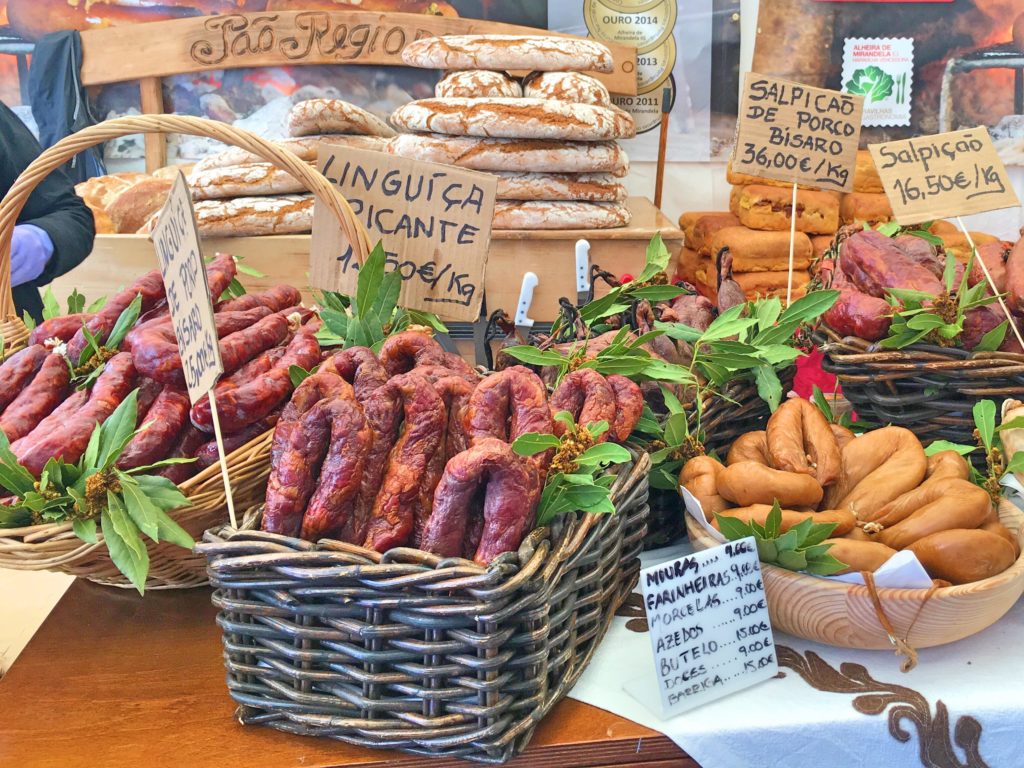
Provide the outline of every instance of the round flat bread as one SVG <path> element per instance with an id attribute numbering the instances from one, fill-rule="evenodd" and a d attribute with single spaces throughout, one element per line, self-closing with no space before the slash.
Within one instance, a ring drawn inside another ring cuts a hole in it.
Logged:
<path id="1" fill-rule="evenodd" d="M 530 230 L 597 229 L 614 228 L 628 225 L 632 216 L 628 209 L 620 203 L 601 203 L 558 201 L 533 201 L 519 202 L 498 200 L 495 205 L 493 223 L 493 228 L 502 230 L 519 229 Z"/>
<path id="2" fill-rule="evenodd" d="M 604 202 L 616 202 L 624 200 L 627 196 L 625 187 L 609 174 L 566 174 L 498 172 L 497 195 L 498 200 L 558 200 Z"/>
<path id="3" fill-rule="evenodd" d="M 635 122 L 627 112 L 613 108 L 537 99 L 517 98 L 489 98 L 483 99 L 453 98 L 441 99 L 436 98 L 414 101 L 398 108 L 390 118 L 394 125 L 409 131 L 488 137 L 598 141 L 634 137 L 636 131 Z"/>
<path id="4" fill-rule="evenodd" d="M 321 134 L 352 134 L 383 137 L 391 137 L 396 134 L 386 123 L 369 112 L 357 106 L 342 100 L 334 99 L 310 99 L 293 104 L 288 116 L 287 127 L 290 137 L 300 137 Z"/>
<path id="5" fill-rule="evenodd" d="M 197 202 L 194 207 L 200 232 L 204 237 L 258 236 L 277 234 L 298 234 L 311 232 L 314 202 L 313 194 L 300 195 L 286 195 L 275 197 L 245 197 L 223 200 L 210 200 Z"/>
<path id="6" fill-rule="evenodd" d="M 628 174 L 629 162 L 626 153 L 615 142 L 578 142 L 546 140 L 458 137 L 424 134 L 402 134 L 391 140 L 387 148 L 390 153 L 418 160 L 453 165 L 473 170 L 498 171 L 520 171 L 525 168 L 544 173 L 608 173 L 619 178 Z"/>
<path id="7" fill-rule="evenodd" d="M 532 75 L 524 81 L 523 95 L 529 98 L 549 99 L 553 100 L 602 106 L 608 106 L 612 104 L 609 92 L 605 85 L 595 78 L 576 72 L 539 72 Z"/>
<path id="8" fill-rule="evenodd" d="M 467 70 L 448 73 L 435 87 L 435 96 L 440 98 L 457 97 L 477 98 L 486 97 L 510 97 L 517 98 L 523 96 L 523 89 L 519 82 L 505 73 L 483 70 Z"/>
<path id="9" fill-rule="evenodd" d="M 303 183 L 286 171 L 268 163 L 250 163 L 252 164 L 212 168 L 207 170 L 193 171 L 188 180 L 193 200 L 204 200 L 263 195 L 278 195 L 302 192 L 306 189 Z"/>
<path id="10" fill-rule="evenodd" d="M 595 40 L 545 35 L 450 35 L 442 37 L 423 38 L 410 43 L 402 51 L 403 62 L 409 66 L 433 69 L 462 70 L 472 69 L 550 71 L 582 70 L 609 73 L 614 69 L 613 57 L 607 46 Z"/>
<path id="11" fill-rule="evenodd" d="M 383 151 L 389 139 L 375 136 L 351 135 L 315 135 L 306 137 L 287 139 L 274 143 L 282 148 L 292 152 L 302 160 L 315 163 L 318 149 L 321 143 L 330 143 L 360 149 Z M 205 157 L 195 164 L 192 171 L 204 171 L 216 168 L 266 162 L 263 158 L 239 147 L 230 147 L 222 151 Z"/>

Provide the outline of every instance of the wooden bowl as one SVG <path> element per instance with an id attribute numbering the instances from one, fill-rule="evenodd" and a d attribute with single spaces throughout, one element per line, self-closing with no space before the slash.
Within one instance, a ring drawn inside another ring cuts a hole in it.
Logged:
<path id="1" fill-rule="evenodd" d="M 880 623 L 866 586 L 848 584 L 794 572 L 776 566 L 761 564 L 772 626 L 776 629 L 800 637 L 829 645 L 862 649 L 892 649 L 892 644 Z M 925 648 L 953 642 L 977 633 L 999 620 L 1024 593 L 1024 558 L 1023 554 L 1009 569 L 991 578 L 963 585 L 940 588 L 927 597 L 929 590 L 881 588 L 877 590 L 884 612 L 899 636 L 915 648 Z M 1000 505 L 1000 520 L 1017 536 L 1018 542 L 1024 544 L 1024 513 L 1005 499 Z M 690 515 L 686 515 L 689 537 L 695 549 L 701 550 L 719 545 Z"/>

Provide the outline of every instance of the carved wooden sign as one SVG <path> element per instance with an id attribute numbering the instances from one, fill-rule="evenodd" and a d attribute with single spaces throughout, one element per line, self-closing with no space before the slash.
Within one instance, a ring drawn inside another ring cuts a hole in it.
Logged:
<path id="1" fill-rule="evenodd" d="M 562 37 L 572 36 L 529 27 L 480 20 L 402 13 L 380 13 L 361 11 L 286 11 L 271 13 L 228 14 L 133 25 L 128 34 L 124 28 L 96 29 L 82 32 L 83 54 L 82 81 L 85 86 L 217 69 L 246 67 L 329 64 L 402 65 L 401 52 L 407 44 L 419 38 L 449 34 L 544 34 Z M 636 48 L 606 42 L 613 55 L 615 71 L 609 74 L 595 74 L 613 93 L 636 94 Z"/>

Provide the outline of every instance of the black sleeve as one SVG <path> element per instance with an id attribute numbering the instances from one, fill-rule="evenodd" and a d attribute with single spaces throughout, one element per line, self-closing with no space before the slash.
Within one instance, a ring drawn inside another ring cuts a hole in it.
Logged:
<path id="1" fill-rule="evenodd" d="M 74 268 L 86 258 L 92 248 L 95 230 L 92 212 L 76 194 L 70 179 L 62 169 L 56 169 L 37 185 L 17 220 L 17 224 L 32 224 L 46 231 L 54 245 L 54 252 L 42 274 L 34 281 L 34 285 L 44 285 Z M 28 129 L 8 107 L 0 101 L 0 192 L 6 193 L 18 176 L 41 152 L 41 147 Z"/>

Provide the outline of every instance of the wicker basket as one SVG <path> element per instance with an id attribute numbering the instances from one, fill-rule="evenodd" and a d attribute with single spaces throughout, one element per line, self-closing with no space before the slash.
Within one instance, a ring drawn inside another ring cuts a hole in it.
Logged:
<path id="1" fill-rule="evenodd" d="M 940 439 L 974 445 L 972 406 L 980 400 L 1024 396 L 1024 355 L 1004 352 L 973 353 L 962 349 L 915 344 L 901 350 L 880 350 L 872 343 L 856 337 L 841 337 L 823 325 L 815 338 L 824 353 L 823 369 L 836 375 L 846 397 L 861 418 L 878 425 L 891 424 L 908 428 L 924 442 Z"/>
<path id="2" fill-rule="evenodd" d="M 771 412 L 768 403 L 759 396 L 756 385 L 750 382 L 730 382 L 725 387 L 721 395 L 706 399 L 701 419 L 701 427 L 706 436 L 705 445 L 707 452 L 716 452 L 724 459 L 725 452 L 735 439 L 747 432 L 764 429 Z M 796 370 L 791 366 L 779 372 L 784 395 L 792 388 Z"/>
<path id="3" fill-rule="evenodd" d="M 15 316 L 10 284 L 10 246 L 16 219 L 35 186 L 53 170 L 84 149 L 108 140 L 130 134 L 169 132 L 210 137 L 246 149 L 289 171 L 306 185 L 335 214 L 361 262 L 369 251 L 368 235 L 347 204 L 323 176 L 289 152 L 247 131 L 222 123 L 188 116 L 163 115 L 119 118 L 92 126 L 64 139 L 43 153 L 24 170 L 0 205 L 0 321 L 0 328 L 8 353 L 24 346 L 29 331 Z M 0 529 L 0 567 L 28 570 L 56 570 L 112 586 L 133 587 L 111 562 L 100 531 L 96 545 L 83 542 L 73 534 L 70 523 L 53 523 L 14 529 Z M 173 513 L 174 519 L 194 537 L 226 520 L 226 498 L 218 462 L 180 486 L 191 504 Z M 267 433 L 226 456 L 234 503 L 241 510 L 262 501 L 269 469 L 271 433 Z M 207 583 L 206 558 L 170 544 L 156 544 L 145 538 L 151 563 L 146 589 L 195 587 Z"/>
<path id="4" fill-rule="evenodd" d="M 639 573 L 639 554 L 646 528 L 649 458 L 641 453 L 634 464 L 622 467 L 611 491 L 619 513 L 605 516 L 564 516 L 552 528 L 532 531 L 517 552 L 503 555 L 485 569 L 464 560 L 444 560 L 415 549 L 395 549 L 384 555 L 337 542 L 310 543 L 273 534 L 229 530 L 210 531 L 197 549 L 207 556 L 223 637 L 228 686 L 242 724 L 264 724 L 291 733 L 329 737 L 354 744 L 498 764 L 523 751 L 538 723 L 578 680 L 622 601 L 631 591 Z"/>

